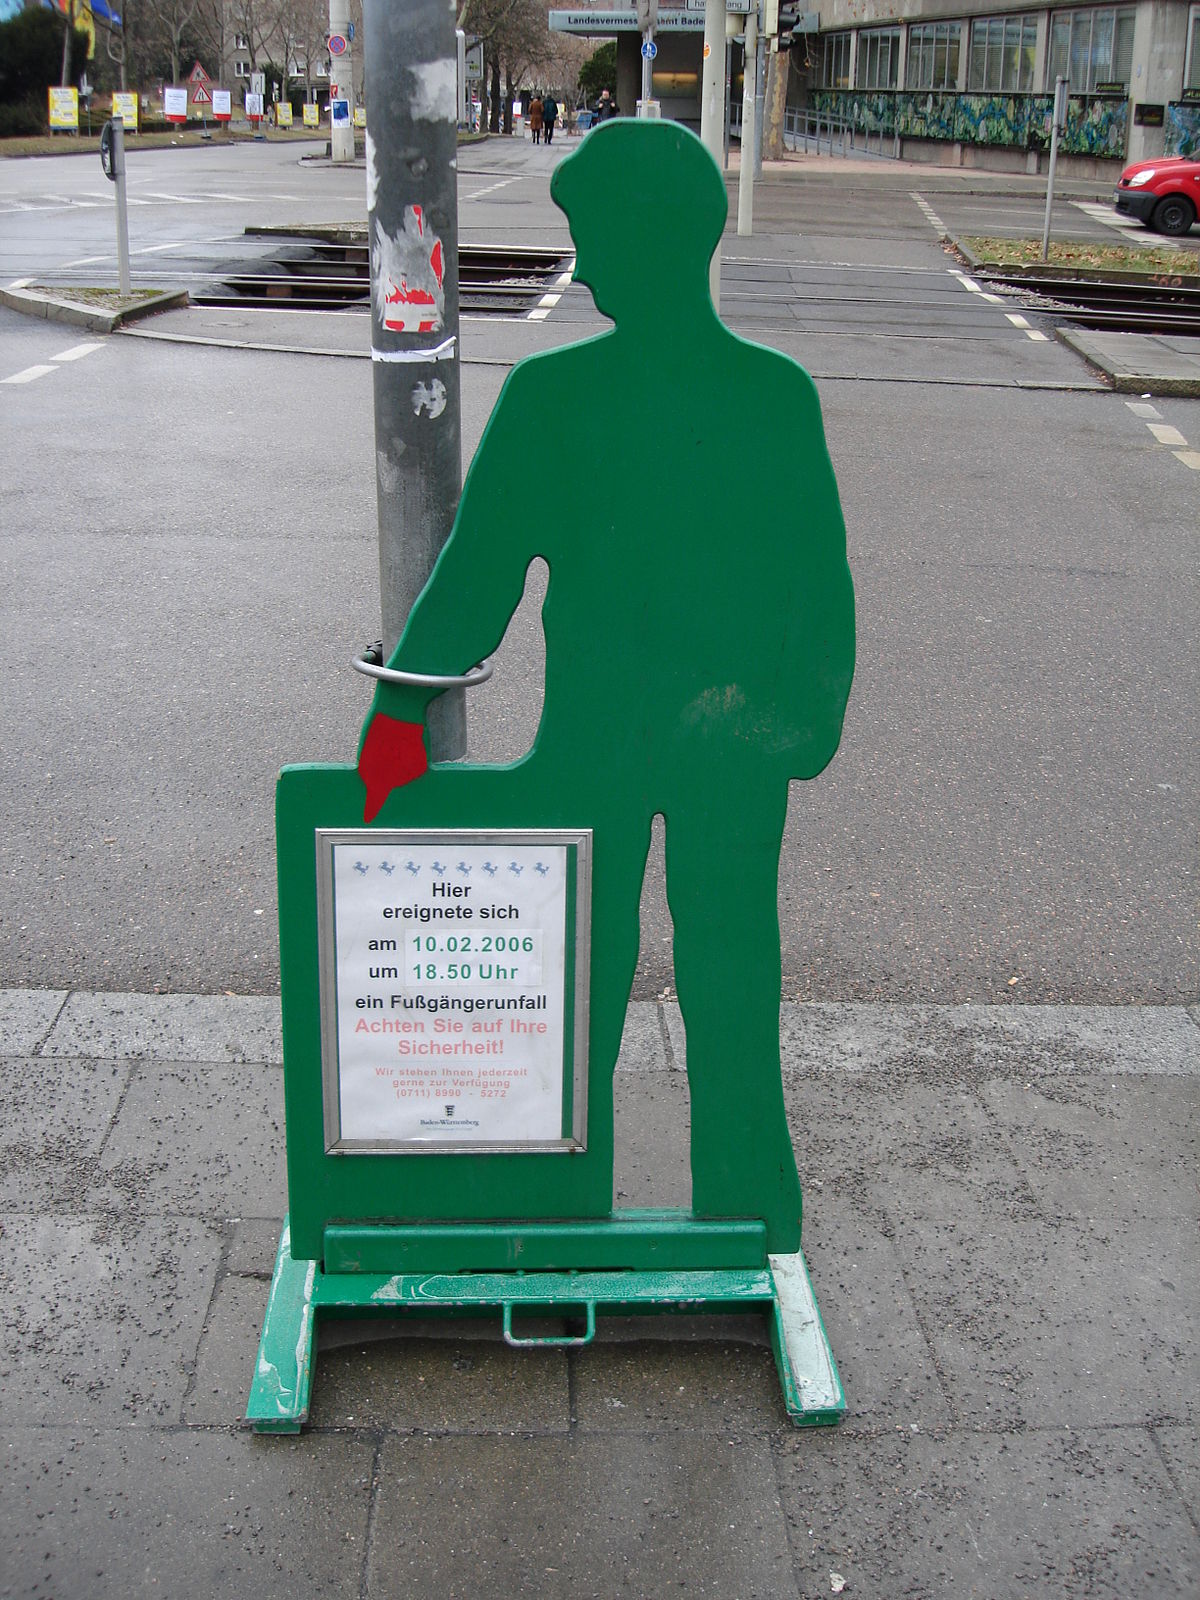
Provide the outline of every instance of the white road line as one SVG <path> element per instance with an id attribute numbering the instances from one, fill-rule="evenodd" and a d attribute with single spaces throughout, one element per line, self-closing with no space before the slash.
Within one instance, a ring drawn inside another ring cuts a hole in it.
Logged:
<path id="1" fill-rule="evenodd" d="M 476 200 L 492 193 L 519 180 L 516 176 L 501 180 L 484 188 L 462 196 L 462 200 Z"/>
<path id="2" fill-rule="evenodd" d="M 1161 419 L 1161 413 L 1152 405 L 1146 402 L 1138 401 L 1126 401 L 1127 407 L 1137 416 L 1144 419 Z"/>
<path id="3" fill-rule="evenodd" d="M 71 347 L 67 350 L 51 357 L 52 361 L 59 363 L 70 362 L 80 359 L 99 349 L 103 348 L 102 344 L 95 342 L 88 342 Z"/>
<path id="4" fill-rule="evenodd" d="M 951 275 L 957 278 L 964 288 L 978 295 L 986 301 L 993 304 L 1004 304 L 1002 297 L 984 290 L 963 272 L 955 269 L 948 269 Z"/>
<path id="5" fill-rule="evenodd" d="M 1195 471 L 1200 471 L 1200 451 L 1192 450 L 1177 450 L 1172 452 L 1182 464 Z"/>
<path id="6" fill-rule="evenodd" d="M 1125 235 L 1130 243 L 1146 248 L 1162 247 L 1172 249 L 1183 248 L 1178 242 L 1153 234 L 1134 219 L 1122 215 L 1109 206 L 1093 202 L 1073 201 L 1073 205 L 1095 220 Z"/>
<path id="7" fill-rule="evenodd" d="M 63 270 L 86 265 L 94 264 L 112 259 L 111 255 L 96 255 L 84 258 L 80 258 L 60 264 Z"/>
<path id="8" fill-rule="evenodd" d="M 59 369 L 51 365 L 36 365 L 19 372 L 0 381 L 5 384 L 21 384 L 28 383 Z"/>
<path id="9" fill-rule="evenodd" d="M 1168 445 L 1174 447 L 1187 447 L 1188 441 L 1177 429 L 1169 425 L 1151 422 L 1147 424 L 1150 432 L 1160 444 Z"/>
<path id="10" fill-rule="evenodd" d="M 944 236 L 949 232 L 940 218 L 923 196 L 915 192 L 910 192 L 911 197 L 922 211 L 926 218 L 937 231 Z"/>
<path id="11" fill-rule="evenodd" d="M 204 199 L 197 197 L 189 197 L 175 194 L 150 191 L 143 191 L 149 199 L 156 199 L 166 202 L 184 204 L 205 204 Z"/>
<path id="12" fill-rule="evenodd" d="M 32 278 L 26 277 L 11 281 L 8 287 L 15 290 L 23 289 L 34 281 Z"/>

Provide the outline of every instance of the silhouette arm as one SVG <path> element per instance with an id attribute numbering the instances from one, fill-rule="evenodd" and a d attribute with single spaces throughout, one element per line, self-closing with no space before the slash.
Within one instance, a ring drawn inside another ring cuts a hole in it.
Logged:
<path id="1" fill-rule="evenodd" d="M 526 572 L 534 553 L 512 511 L 529 490 L 521 481 L 518 466 L 523 452 L 517 429 L 509 421 L 529 399 L 522 400 L 510 376 L 467 475 L 451 534 L 412 610 L 399 641 L 386 665 L 396 670 L 443 676 L 460 676 L 496 649 L 523 594 Z M 365 726 L 358 766 L 368 788 L 367 821 L 379 810 L 391 789 L 420 776 L 426 765 L 423 729 L 428 703 L 440 692 L 432 687 L 379 682 Z"/>

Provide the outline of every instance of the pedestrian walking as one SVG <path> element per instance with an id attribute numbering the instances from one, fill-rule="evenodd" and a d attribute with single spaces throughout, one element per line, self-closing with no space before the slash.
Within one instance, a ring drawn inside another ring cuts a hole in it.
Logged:
<path id="1" fill-rule="evenodd" d="M 551 145 L 558 112 L 558 106 L 551 93 L 547 93 L 542 103 L 542 114 L 546 146 Z"/>
<path id="2" fill-rule="evenodd" d="M 543 101 L 535 95 L 528 105 L 528 118 L 534 145 L 539 144 L 543 127 L 544 111 Z"/>

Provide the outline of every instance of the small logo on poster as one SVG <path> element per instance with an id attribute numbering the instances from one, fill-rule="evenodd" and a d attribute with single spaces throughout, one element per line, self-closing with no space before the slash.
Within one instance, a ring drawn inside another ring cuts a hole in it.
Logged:
<path id="1" fill-rule="evenodd" d="M 444 1106 L 444 1111 L 446 1118 L 450 1119 L 454 1117 L 455 1111 L 455 1104 L 448 1104 Z"/>

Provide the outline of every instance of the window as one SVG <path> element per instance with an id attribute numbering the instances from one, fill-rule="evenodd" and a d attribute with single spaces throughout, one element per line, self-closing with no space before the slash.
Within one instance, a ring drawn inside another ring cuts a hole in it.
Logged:
<path id="1" fill-rule="evenodd" d="M 1067 77 L 1074 93 L 1092 93 L 1098 83 L 1118 82 L 1127 85 L 1130 81 L 1135 9 L 1131 6 L 1080 9 L 1053 13 L 1050 26 L 1046 87 L 1051 88 L 1058 76 Z"/>
<path id="2" fill-rule="evenodd" d="M 234 71 L 235 77 L 240 79 L 250 77 L 252 70 L 251 61 L 239 59 L 234 61 Z"/>
<path id="3" fill-rule="evenodd" d="M 235 34 L 234 39 L 234 50 L 245 51 L 249 50 L 249 39 L 247 35 L 243 34 Z"/>
<path id="4" fill-rule="evenodd" d="M 824 47 L 821 82 L 822 87 L 841 89 L 850 87 L 849 71 L 851 36 L 848 31 L 824 36 Z"/>
<path id="5" fill-rule="evenodd" d="M 906 70 L 906 86 L 910 89 L 954 90 L 958 83 L 961 33 L 961 24 L 957 22 L 940 22 L 910 26 Z"/>
<path id="6" fill-rule="evenodd" d="M 1033 91 L 1037 25 L 1034 17 L 996 17 L 972 22 L 968 71 L 968 89 L 972 92 L 1028 93 Z"/>
<path id="7" fill-rule="evenodd" d="M 897 84 L 900 46 L 900 28 L 878 28 L 859 31 L 856 72 L 856 87 L 863 89 L 880 89 L 895 88 Z"/>
<path id="8" fill-rule="evenodd" d="M 1193 6 L 1190 15 L 1189 32 L 1184 89 L 1200 92 L 1200 6 Z"/>

